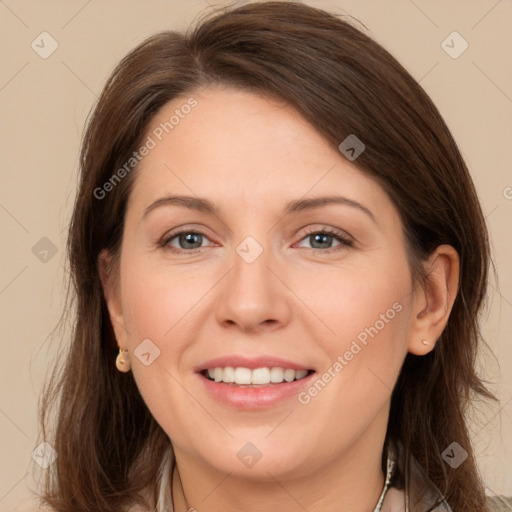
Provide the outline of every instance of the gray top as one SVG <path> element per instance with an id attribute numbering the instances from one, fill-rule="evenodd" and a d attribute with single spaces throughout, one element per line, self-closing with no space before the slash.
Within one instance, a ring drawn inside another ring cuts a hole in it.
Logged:
<path id="1" fill-rule="evenodd" d="M 409 481 L 406 476 L 398 474 L 403 472 L 405 453 L 401 444 L 389 443 L 387 447 L 387 475 L 382 493 L 374 512 L 411 512 L 406 495 L 409 494 L 414 505 L 414 512 L 426 512 L 431 510 L 437 512 L 453 512 L 444 497 L 436 486 L 427 476 L 423 469 L 413 456 L 411 456 L 411 476 Z M 431 507 L 437 503 L 436 508 Z"/>

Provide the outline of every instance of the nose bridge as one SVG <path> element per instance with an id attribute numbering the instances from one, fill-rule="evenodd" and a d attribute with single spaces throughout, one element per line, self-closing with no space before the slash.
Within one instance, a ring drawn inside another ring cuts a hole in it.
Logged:
<path id="1" fill-rule="evenodd" d="M 233 261 L 233 271 L 230 280 L 230 284 L 234 293 L 246 304 L 261 302 L 264 300 L 268 300 L 275 287 L 273 280 L 275 278 L 269 268 L 272 264 L 273 258 L 271 246 L 262 229 L 257 235 L 248 235 L 236 246 Z"/>
<path id="2" fill-rule="evenodd" d="M 286 302 L 286 288 L 276 276 L 273 267 L 276 261 L 272 252 L 272 245 L 266 231 L 264 228 L 253 231 L 254 235 L 247 235 L 236 247 L 232 259 L 232 270 L 226 277 L 224 288 L 218 303 L 217 311 L 218 321 L 235 323 L 245 330 L 253 329 L 264 322 L 273 321 L 283 322 L 286 318 L 288 308 Z"/>

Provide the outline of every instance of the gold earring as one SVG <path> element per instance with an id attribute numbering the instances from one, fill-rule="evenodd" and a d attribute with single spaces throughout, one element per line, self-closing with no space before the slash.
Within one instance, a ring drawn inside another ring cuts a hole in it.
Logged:
<path id="1" fill-rule="evenodd" d="M 131 367 L 128 357 L 123 354 L 125 351 L 127 354 L 128 350 L 126 349 L 121 349 L 120 347 L 116 360 L 116 366 L 119 371 L 125 373 L 130 371 Z"/>
<path id="2" fill-rule="evenodd" d="M 422 342 L 422 344 L 427 345 L 431 344 L 430 343 L 430 341 L 425 339 L 423 339 Z"/>

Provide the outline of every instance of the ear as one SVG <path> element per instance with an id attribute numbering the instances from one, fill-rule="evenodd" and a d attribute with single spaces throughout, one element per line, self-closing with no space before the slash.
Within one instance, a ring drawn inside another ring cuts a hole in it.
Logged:
<path id="1" fill-rule="evenodd" d="M 113 261 L 111 254 L 105 249 L 98 255 L 98 266 L 103 292 L 109 313 L 110 320 L 113 328 L 118 346 L 123 349 L 127 347 L 127 333 L 124 317 L 122 311 L 120 296 L 120 289 L 117 275 L 115 275 Z"/>
<path id="2" fill-rule="evenodd" d="M 425 264 L 427 278 L 424 286 L 418 285 L 415 291 L 414 306 L 414 312 L 408 345 L 408 352 L 417 355 L 425 355 L 430 352 L 441 335 L 447 323 L 458 291 L 459 279 L 459 257 L 457 252 L 451 245 L 440 245 Z"/>

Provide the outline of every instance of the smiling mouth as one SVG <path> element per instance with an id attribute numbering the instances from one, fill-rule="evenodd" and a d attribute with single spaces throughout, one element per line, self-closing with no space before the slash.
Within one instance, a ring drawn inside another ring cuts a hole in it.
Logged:
<path id="1" fill-rule="evenodd" d="M 215 367 L 217 368 L 206 369 L 200 372 L 203 377 L 210 381 L 240 387 L 258 387 L 290 383 L 296 381 L 303 379 L 314 373 L 314 370 L 296 370 L 279 367 L 266 367 L 251 369 L 243 367 Z"/>

